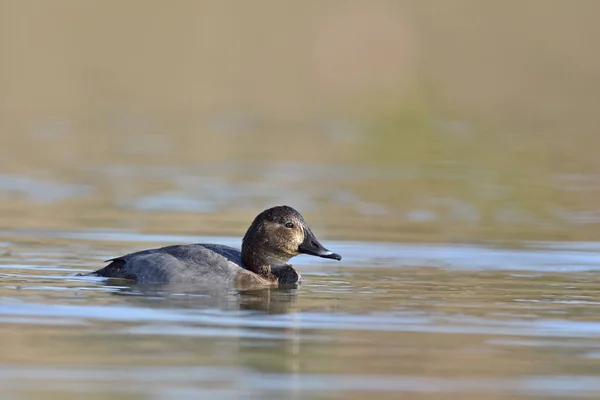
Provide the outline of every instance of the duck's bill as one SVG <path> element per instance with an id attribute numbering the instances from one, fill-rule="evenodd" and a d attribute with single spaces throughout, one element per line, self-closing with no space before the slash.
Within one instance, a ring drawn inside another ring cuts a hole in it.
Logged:
<path id="1" fill-rule="evenodd" d="M 338 260 L 338 261 L 342 259 L 341 255 L 333 252 L 327 249 L 318 241 L 314 235 L 309 229 L 305 229 L 304 236 L 304 240 L 299 247 L 299 252 L 303 254 L 313 255 L 319 257 Z"/>

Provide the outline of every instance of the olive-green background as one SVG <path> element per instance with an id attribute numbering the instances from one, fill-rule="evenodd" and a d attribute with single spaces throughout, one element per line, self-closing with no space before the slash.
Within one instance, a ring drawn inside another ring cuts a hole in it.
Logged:
<path id="1" fill-rule="evenodd" d="M 128 228 L 156 231 L 240 234 L 257 210 L 282 201 L 298 207 L 320 225 L 320 231 L 333 237 L 388 240 L 593 239 L 599 238 L 598 109 L 600 102 L 600 53 L 598 49 L 600 3 L 593 1 L 465 1 L 183 1 L 0 0 L 0 216 L 4 227 L 72 228 L 83 227 Z"/>

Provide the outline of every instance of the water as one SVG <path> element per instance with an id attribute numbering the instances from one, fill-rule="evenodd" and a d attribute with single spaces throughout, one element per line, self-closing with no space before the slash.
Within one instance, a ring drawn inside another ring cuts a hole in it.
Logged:
<path id="1" fill-rule="evenodd" d="M 129 251 L 162 244 L 203 241 L 236 245 L 239 239 L 231 237 L 201 237 L 140 234 L 133 231 L 65 230 L 6 230 L 0 238 L 0 336 L 0 385 L 5 399 L 56 398 L 201 398 L 296 399 L 397 398 L 404 394 L 419 398 L 499 398 L 510 394 L 514 398 L 596 398 L 600 393 L 600 343 L 599 294 L 600 244 L 591 242 L 570 243 L 530 242 L 516 249 L 487 246 L 412 244 L 325 241 L 330 248 L 345 255 L 340 263 L 303 256 L 294 259 L 305 281 L 298 289 L 271 289 L 242 291 L 214 292 L 161 285 L 144 286 L 75 275 L 98 268 L 104 259 Z"/>

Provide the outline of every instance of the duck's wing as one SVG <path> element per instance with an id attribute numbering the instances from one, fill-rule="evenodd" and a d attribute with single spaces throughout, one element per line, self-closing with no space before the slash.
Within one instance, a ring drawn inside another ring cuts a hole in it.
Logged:
<path id="1" fill-rule="evenodd" d="M 215 244 L 199 244 L 196 246 L 201 246 L 214 252 L 224 257 L 228 260 L 234 263 L 243 268 L 244 268 L 241 257 L 241 251 L 233 247 L 223 245 Z"/>

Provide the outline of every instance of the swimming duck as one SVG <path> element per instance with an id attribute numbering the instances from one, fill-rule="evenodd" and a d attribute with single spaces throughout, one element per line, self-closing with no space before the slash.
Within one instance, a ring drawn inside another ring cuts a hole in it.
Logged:
<path id="1" fill-rule="evenodd" d="M 263 211 L 256 217 L 243 237 L 241 251 L 232 247 L 216 244 L 198 244 L 176 245 L 140 251 L 107 260 L 111 264 L 91 274 L 97 276 L 131 279 L 141 283 L 189 283 L 210 285 L 225 284 L 245 287 L 258 285 L 281 286 L 297 284 L 300 280 L 300 275 L 294 267 L 288 263 L 291 258 L 301 253 L 340 261 L 342 256 L 325 248 L 316 238 L 299 212 L 288 206 L 276 206 Z"/>

